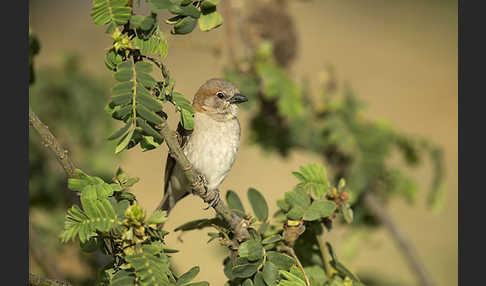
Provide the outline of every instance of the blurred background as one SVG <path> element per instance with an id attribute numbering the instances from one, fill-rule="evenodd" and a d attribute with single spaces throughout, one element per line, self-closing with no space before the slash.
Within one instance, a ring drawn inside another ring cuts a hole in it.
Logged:
<path id="1" fill-rule="evenodd" d="M 326 64 L 333 64 L 339 79 L 351 85 L 359 99 L 368 104 L 364 116 L 372 120 L 385 120 L 405 133 L 425 136 L 443 149 L 446 175 L 442 209 L 438 213 L 427 210 L 424 196 L 418 196 L 413 206 L 400 198 L 390 201 L 386 208 L 406 235 L 438 285 L 457 285 L 457 217 L 458 169 L 457 90 L 458 14 L 456 1 L 289 1 L 287 9 L 294 22 L 299 41 L 294 63 L 289 69 L 295 80 L 310 78 L 310 87 L 318 86 L 316 78 Z M 91 1 L 30 0 L 30 27 L 40 41 L 40 54 L 35 58 L 36 80 L 30 91 L 31 106 L 71 152 L 77 166 L 91 174 L 110 179 L 119 165 L 130 175 L 141 178 L 133 191 L 142 205 L 150 214 L 162 198 L 163 171 L 167 154 L 165 146 L 146 153 L 134 148 L 119 155 L 113 155 L 114 144 L 95 134 L 111 132 L 118 126 L 103 110 L 114 81 L 103 60 L 111 40 L 102 27 L 93 24 L 90 15 Z M 59 245 L 56 236 L 61 231 L 65 207 L 58 201 L 68 201 L 64 174 L 50 154 L 38 144 L 37 135 L 30 131 L 30 220 L 36 228 L 31 236 L 42 249 L 41 253 L 31 249 L 30 268 L 33 273 L 56 273 L 57 277 L 89 281 L 95 274 L 88 262 L 94 258 L 78 252 L 77 244 Z M 240 112 L 242 131 L 242 144 L 232 171 L 221 187 L 222 192 L 231 188 L 245 198 L 248 187 L 255 187 L 265 195 L 268 201 L 274 201 L 298 182 L 290 173 L 306 163 L 322 161 L 314 153 L 292 150 L 286 158 L 264 151 L 249 139 L 249 123 L 253 110 L 245 109 Z M 197 30 L 186 36 L 175 36 L 168 33 L 169 26 L 160 24 L 168 36 L 169 50 L 166 62 L 172 76 L 177 79 L 176 89 L 191 99 L 198 87 L 207 79 L 222 76 L 229 59 L 224 25 L 208 33 Z M 343 229 L 336 229 L 329 238 L 346 264 L 360 276 L 369 276 L 377 278 L 373 285 L 416 285 L 416 280 L 393 241 L 383 228 L 370 232 L 351 235 Z M 206 230 L 185 233 L 181 238 L 173 231 L 168 237 L 168 245 L 181 251 L 173 256 L 173 265 L 183 273 L 195 264 L 202 268 L 198 279 L 210 281 L 212 285 L 223 285 L 225 279 L 222 266 L 225 250 L 215 242 L 207 244 Z M 204 203 L 198 198 L 189 196 L 176 206 L 167 225 L 169 231 L 189 220 L 213 216 L 213 211 L 203 211 Z M 411 177 L 417 181 L 419 188 L 427 188 L 432 174 L 430 163 L 426 162 L 418 168 L 410 170 Z M 171 123 L 174 128 L 178 117 L 170 114 Z M 45 260 L 52 260 L 53 268 L 42 265 Z M 243 47 L 236 45 L 236 54 L 243 54 Z M 276 210 L 276 205 L 270 205 L 270 213 Z"/>

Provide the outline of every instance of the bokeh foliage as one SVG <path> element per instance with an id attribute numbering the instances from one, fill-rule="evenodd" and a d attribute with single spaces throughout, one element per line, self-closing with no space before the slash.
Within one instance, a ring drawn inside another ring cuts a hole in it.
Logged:
<path id="1" fill-rule="evenodd" d="M 270 152 L 274 151 L 283 156 L 287 156 L 292 149 L 300 149 L 316 153 L 328 164 L 335 184 L 342 178 L 346 178 L 350 195 L 349 202 L 356 211 L 355 225 L 376 223 L 371 214 L 366 212 L 366 208 L 362 206 L 361 195 L 365 192 L 372 192 L 385 202 L 395 196 L 400 196 L 410 203 L 416 200 L 419 188 L 403 166 L 416 167 L 424 163 L 425 158 L 432 160 L 433 176 L 427 200 L 430 207 L 440 207 L 444 175 L 442 150 L 428 139 L 404 133 L 385 121 L 374 121 L 367 119 L 363 113 L 366 104 L 358 98 L 349 85 L 340 88 L 332 68 L 328 67 L 322 71 L 319 88 L 315 90 L 309 89 L 308 82 L 300 83 L 295 81 L 283 66 L 279 65 L 273 56 L 273 47 L 270 41 L 264 41 L 251 58 L 244 62 L 250 67 L 244 71 L 238 68 L 228 67 L 225 71 L 226 78 L 239 86 L 251 100 L 256 102 L 251 120 L 250 140 Z M 401 158 L 401 163 L 391 163 L 390 159 L 398 153 Z"/>

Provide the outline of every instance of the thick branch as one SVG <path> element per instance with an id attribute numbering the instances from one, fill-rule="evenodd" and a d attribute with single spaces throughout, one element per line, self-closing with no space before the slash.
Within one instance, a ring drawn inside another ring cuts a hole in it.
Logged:
<path id="1" fill-rule="evenodd" d="M 46 278 L 42 278 L 34 274 L 30 273 L 29 274 L 29 286 L 71 286 L 71 284 L 67 282 L 63 281 L 47 279 Z"/>
<path id="2" fill-rule="evenodd" d="M 192 166 L 192 165 L 183 152 L 177 139 L 177 134 L 169 128 L 167 121 L 164 121 L 160 126 L 161 134 L 164 138 L 167 145 L 171 153 L 174 154 L 176 161 L 180 164 L 184 171 L 187 178 L 192 184 L 194 192 L 206 202 L 210 201 L 211 199 L 215 197 L 217 190 L 206 190 L 204 183 L 197 175 Z M 214 207 L 215 211 L 223 217 L 230 225 L 235 235 L 235 237 L 238 241 L 242 241 L 249 237 L 248 229 L 248 222 L 235 214 L 226 206 L 221 199 Z"/>
<path id="3" fill-rule="evenodd" d="M 418 256 L 411 244 L 397 226 L 390 216 L 382 206 L 374 194 L 370 192 L 366 192 L 364 195 L 364 202 L 367 208 L 369 208 L 385 227 L 401 249 L 411 269 L 417 276 L 421 286 L 435 286 L 436 284 L 428 273 L 424 265 Z"/>
<path id="4" fill-rule="evenodd" d="M 32 110 L 29 105 L 29 123 L 38 133 L 42 140 L 43 145 L 51 150 L 55 154 L 56 158 L 63 168 L 68 176 L 73 178 L 77 177 L 75 170 L 75 166 L 72 160 L 68 155 L 68 151 L 63 148 L 56 138 L 50 131 L 47 125 L 42 122 Z"/>

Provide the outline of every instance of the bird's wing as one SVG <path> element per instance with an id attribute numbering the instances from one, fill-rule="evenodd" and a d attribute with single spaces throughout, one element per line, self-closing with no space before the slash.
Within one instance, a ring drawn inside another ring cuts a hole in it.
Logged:
<path id="1" fill-rule="evenodd" d="M 160 209 L 168 210 L 174 202 L 170 203 L 171 198 L 170 197 L 171 195 L 169 189 L 169 185 L 170 179 L 174 171 L 176 165 L 176 161 L 174 157 L 172 157 L 169 152 L 167 157 L 165 169 L 164 186 L 164 196 L 162 201 L 159 206 L 159 210 Z M 184 129 L 180 122 L 176 131 L 179 144 L 183 150 L 187 143 L 189 138 L 192 133 L 192 129 L 191 131 Z"/>

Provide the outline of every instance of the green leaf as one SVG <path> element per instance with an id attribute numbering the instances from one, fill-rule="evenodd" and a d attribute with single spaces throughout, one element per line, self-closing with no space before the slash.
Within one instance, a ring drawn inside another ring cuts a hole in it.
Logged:
<path id="1" fill-rule="evenodd" d="M 272 243 L 277 242 L 283 239 L 281 235 L 280 234 L 276 234 L 274 235 L 273 235 L 264 239 L 263 238 L 262 244 L 268 244 Z"/>
<path id="2" fill-rule="evenodd" d="M 89 184 L 89 182 L 83 179 L 71 178 L 69 178 L 68 181 L 68 188 L 74 191 L 82 191 L 82 190 L 85 186 Z"/>
<path id="3" fill-rule="evenodd" d="M 224 266 L 223 271 L 226 277 L 231 280 L 235 278 L 233 275 L 232 271 L 233 265 L 233 259 L 230 259 L 230 257 L 226 257 L 226 258 L 223 262 Z"/>
<path id="4" fill-rule="evenodd" d="M 117 105 L 123 105 L 131 103 L 132 97 L 130 94 L 124 94 L 120 95 L 112 96 L 111 99 L 112 104 Z"/>
<path id="5" fill-rule="evenodd" d="M 164 141 L 163 140 L 163 138 L 158 131 L 157 131 L 153 128 L 145 121 L 140 118 L 137 118 L 137 125 L 142 128 L 145 133 L 150 136 L 152 136 L 160 142 Z"/>
<path id="6" fill-rule="evenodd" d="M 214 29 L 218 27 L 223 24 L 223 19 L 220 13 L 216 11 L 215 11 L 208 14 L 204 14 L 200 16 L 199 21 L 199 27 L 201 31 L 208 31 Z"/>
<path id="7" fill-rule="evenodd" d="M 198 266 L 195 266 L 185 273 L 181 275 L 177 281 L 176 286 L 179 286 L 184 285 L 188 283 L 194 279 L 197 275 L 199 273 L 200 269 Z"/>
<path id="8" fill-rule="evenodd" d="M 247 279 L 243 282 L 242 286 L 252 286 L 254 285 L 252 280 L 248 278 L 249 279 Z"/>
<path id="9" fill-rule="evenodd" d="M 193 130 L 194 126 L 194 122 L 193 113 L 192 113 L 186 109 L 182 109 L 180 115 L 183 127 L 187 130 Z"/>
<path id="10" fill-rule="evenodd" d="M 122 69 L 118 68 L 118 70 L 114 75 L 114 77 L 116 80 L 121 82 L 130 80 L 133 76 L 133 71 L 130 69 Z"/>
<path id="11" fill-rule="evenodd" d="M 296 264 L 295 260 L 291 257 L 287 255 L 274 251 L 270 251 L 268 252 L 267 253 L 267 260 L 272 263 L 280 270 L 286 270 L 290 269 L 291 266 Z"/>
<path id="12" fill-rule="evenodd" d="M 298 206 L 299 206 L 304 209 L 308 208 L 310 206 L 311 202 L 311 198 L 304 190 L 297 188 L 296 190 L 288 192 L 285 193 L 285 199 L 286 203 L 293 207 Z"/>
<path id="13" fill-rule="evenodd" d="M 81 199 L 82 206 L 85 211 L 81 210 L 77 205 L 73 205 L 68 211 L 65 220 L 64 229 L 60 236 L 62 242 L 66 242 L 75 238 L 78 237 L 81 243 L 87 242 L 91 237 L 95 236 L 97 231 L 107 232 L 117 224 L 117 217 L 113 208 L 106 198 L 100 200 L 94 199 L 90 199 L 82 196 Z M 95 190 L 92 184 L 85 187 L 85 188 L 89 187 L 90 190 Z"/>
<path id="14" fill-rule="evenodd" d="M 287 217 L 290 219 L 295 220 L 300 220 L 304 215 L 306 211 L 307 210 L 302 207 L 303 206 L 297 205 L 293 207 L 292 207 L 290 211 L 287 213 Z"/>
<path id="15" fill-rule="evenodd" d="M 118 143 L 115 149 L 115 154 L 117 154 L 125 149 L 130 141 L 133 135 L 135 129 L 133 127 Z"/>
<path id="16" fill-rule="evenodd" d="M 167 40 L 163 33 L 160 31 L 159 26 L 156 26 L 155 32 L 151 35 L 149 39 L 143 39 L 136 36 L 133 41 L 136 48 L 137 47 L 143 55 L 156 55 L 160 54 L 161 58 L 165 58 L 167 54 L 167 49 L 168 47 Z"/>
<path id="17" fill-rule="evenodd" d="M 112 22 L 118 25 L 122 25 L 127 23 L 131 16 L 132 9 L 130 7 L 126 7 L 128 0 L 94 0 L 94 4 L 91 12 L 91 16 L 93 20 L 96 25 L 104 25 Z"/>
<path id="18" fill-rule="evenodd" d="M 263 268 L 263 278 L 266 284 L 269 285 L 276 285 L 276 280 L 279 279 L 279 274 L 277 266 L 271 262 L 266 262 Z"/>
<path id="19" fill-rule="evenodd" d="M 139 72 L 137 74 L 137 81 L 143 85 L 144 87 L 151 88 L 157 85 L 157 83 L 153 77 L 147 73 Z"/>
<path id="20" fill-rule="evenodd" d="M 342 210 L 345 221 L 349 224 L 351 224 L 353 220 L 353 211 L 350 207 L 347 203 L 341 206 L 341 210 Z"/>
<path id="21" fill-rule="evenodd" d="M 239 197 L 236 192 L 232 191 L 233 190 L 228 190 L 226 194 L 226 200 L 230 209 L 234 211 L 235 210 L 240 213 L 244 215 L 245 211 L 242 203 Z"/>
<path id="22" fill-rule="evenodd" d="M 146 223 L 149 224 L 159 224 L 164 222 L 167 221 L 167 211 L 155 210 L 152 214 L 147 220 Z"/>
<path id="23" fill-rule="evenodd" d="M 130 286 L 135 284 L 135 277 L 129 272 L 124 270 L 120 270 L 114 275 L 109 285 L 112 286 Z"/>
<path id="24" fill-rule="evenodd" d="M 320 200 L 318 201 L 314 201 L 311 205 L 305 212 L 303 219 L 307 221 L 312 221 L 321 218 L 327 217 L 332 214 L 335 209 L 336 209 L 336 205 L 332 202 L 327 200 Z"/>
<path id="25" fill-rule="evenodd" d="M 126 105 L 124 106 L 116 106 L 113 112 L 112 117 L 113 117 L 120 120 L 125 120 L 127 116 L 132 115 L 133 107 L 130 105 Z"/>
<path id="26" fill-rule="evenodd" d="M 304 267 L 304 270 L 308 276 L 309 279 L 311 283 L 311 285 L 322 285 L 328 280 L 325 272 L 322 267 L 315 265 L 311 266 Z"/>
<path id="27" fill-rule="evenodd" d="M 153 71 L 153 66 L 152 64 L 147 62 L 140 61 L 135 64 L 135 71 L 138 73 L 149 73 Z"/>
<path id="28" fill-rule="evenodd" d="M 216 5 L 221 1 L 219 0 L 204 0 L 203 2 L 202 0 L 200 7 L 203 14 L 208 14 L 215 11 L 216 9 Z"/>
<path id="29" fill-rule="evenodd" d="M 132 94 L 133 86 L 134 86 L 133 82 L 129 82 L 131 81 L 127 82 L 123 82 L 118 84 L 113 87 L 111 91 L 114 96 Z M 120 67 L 123 63 L 118 66 Z"/>
<path id="30" fill-rule="evenodd" d="M 321 198 L 330 188 L 330 184 L 327 178 L 325 167 L 322 165 L 312 163 L 305 166 L 300 166 L 300 172 L 293 172 L 294 176 L 298 178 L 300 182 L 298 186 L 309 192 L 313 192 L 317 197 L 317 198 Z"/>
<path id="31" fill-rule="evenodd" d="M 170 285 L 168 282 L 168 275 L 171 275 L 169 268 L 168 259 L 166 255 L 155 256 L 151 254 L 145 252 L 142 254 L 137 254 L 125 257 L 126 261 L 134 268 L 135 274 L 139 279 L 141 285 L 153 285 L 157 284 L 162 285 Z"/>
<path id="32" fill-rule="evenodd" d="M 238 250 L 238 253 L 240 257 L 242 257 L 246 258 L 250 261 L 254 261 L 262 258 L 263 256 L 263 248 L 260 242 L 259 242 L 255 240 L 247 240 L 241 244 Z"/>
<path id="33" fill-rule="evenodd" d="M 165 10 L 169 8 L 169 7 L 174 4 L 169 0 L 151 0 L 147 1 L 150 2 L 154 8 L 155 7 L 157 9 Z"/>
<path id="34" fill-rule="evenodd" d="M 303 281 L 305 280 L 304 274 L 303 273 L 301 269 L 295 265 L 293 265 L 290 269 L 290 273 L 297 276 L 298 277 Z"/>
<path id="35" fill-rule="evenodd" d="M 137 105 L 136 108 L 137 113 L 143 118 L 148 121 L 154 124 L 159 124 L 163 123 L 163 120 L 157 115 L 148 109 L 143 105 Z"/>
<path id="36" fill-rule="evenodd" d="M 239 258 L 236 258 L 235 262 L 232 268 L 232 274 L 234 277 L 243 278 L 251 277 L 257 270 L 260 263 L 258 262 L 250 262 L 245 258 L 237 257 Z"/>
<path id="37" fill-rule="evenodd" d="M 125 126 L 121 128 L 112 135 L 106 139 L 109 140 L 113 140 L 118 138 L 124 134 L 125 134 L 126 130 L 127 132 L 128 130 L 132 124 L 132 123 L 130 120 Z"/>
<path id="38" fill-rule="evenodd" d="M 172 14 L 184 16 L 188 16 L 192 17 L 196 19 L 199 18 L 199 17 L 201 13 L 200 12 L 194 5 L 180 6 L 176 4 L 173 4 L 169 9 L 169 10 Z"/>
<path id="39" fill-rule="evenodd" d="M 140 87 L 137 88 L 141 88 L 137 97 L 138 101 L 150 110 L 156 112 L 157 112 L 163 111 L 163 106 L 161 102 L 153 96 L 146 90 L 145 89 L 146 92 L 141 91 L 146 88 L 140 86 Z"/>
<path id="40" fill-rule="evenodd" d="M 265 285 L 264 276 L 262 272 L 261 272 L 257 272 L 255 276 L 253 281 L 255 286 L 267 286 Z"/>
<path id="41" fill-rule="evenodd" d="M 298 276 L 291 273 L 290 272 L 281 270 L 282 271 L 279 271 L 282 276 L 289 281 L 293 283 L 287 285 L 298 286 L 306 286 L 305 282 L 299 277 Z M 283 282 L 282 280 L 281 282 Z"/>
<path id="42" fill-rule="evenodd" d="M 277 200 L 277 206 L 281 209 L 286 212 L 290 210 L 291 206 L 292 205 L 288 204 L 285 200 Z"/>
<path id="43" fill-rule="evenodd" d="M 188 284 L 184 285 L 187 286 L 209 286 L 209 283 L 205 281 L 201 281 L 203 282 L 195 282 Z"/>
<path id="44" fill-rule="evenodd" d="M 96 238 L 93 237 L 89 239 L 85 243 L 81 243 L 81 245 L 80 246 L 83 251 L 89 253 L 93 252 L 97 250 L 99 246 L 99 240 Z"/>
<path id="45" fill-rule="evenodd" d="M 193 31 L 193 30 L 196 25 L 197 20 L 196 19 L 192 17 L 186 16 L 178 21 L 174 26 L 172 31 L 170 32 L 173 34 L 187 34 Z"/>
<path id="46" fill-rule="evenodd" d="M 268 206 L 262 194 L 255 189 L 251 188 L 250 187 L 247 194 L 254 213 L 261 221 L 266 221 L 268 218 Z"/>
<path id="47" fill-rule="evenodd" d="M 121 63 L 122 63 L 123 60 L 121 55 L 117 54 L 114 50 L 109 50 L 105 56 L 105 64 L 108 69 L 112 71 L 114 71 L 117 69 L 117 65 Z"/>

